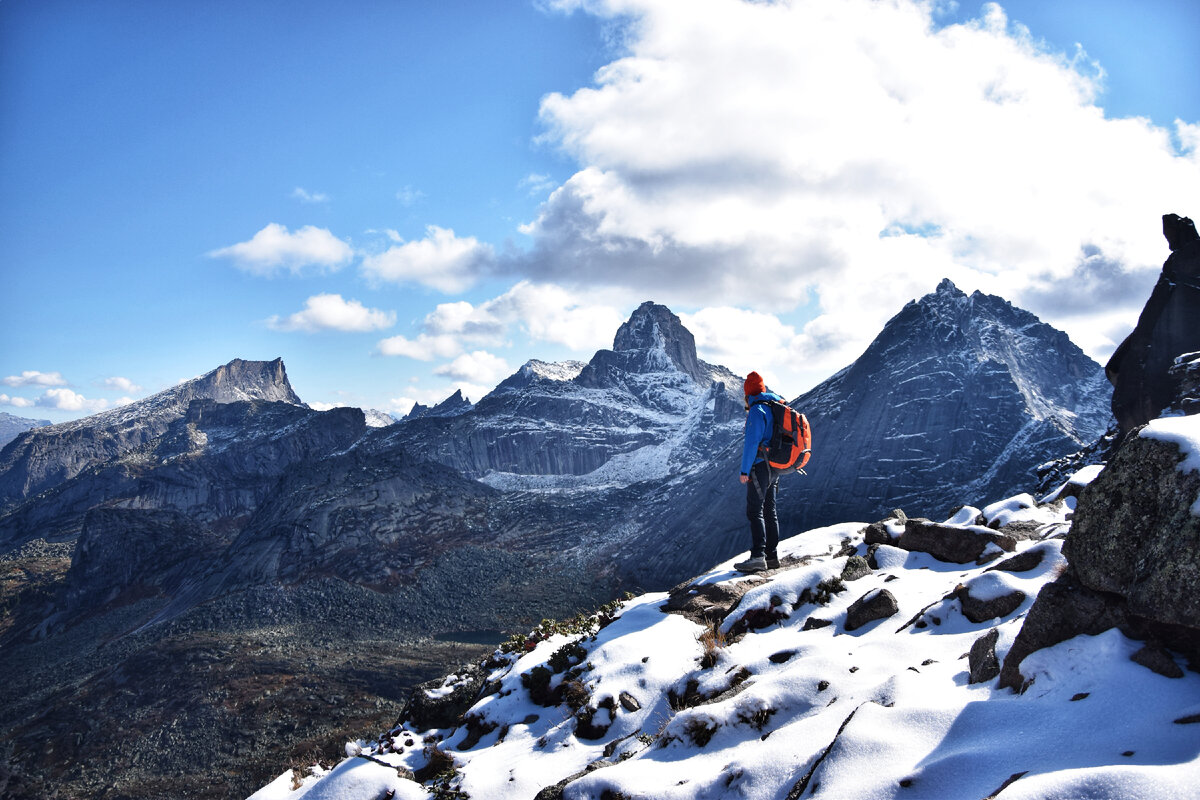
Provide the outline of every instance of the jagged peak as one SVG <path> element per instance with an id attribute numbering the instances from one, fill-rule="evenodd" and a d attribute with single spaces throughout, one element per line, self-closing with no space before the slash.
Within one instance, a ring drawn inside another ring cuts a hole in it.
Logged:
<path id="1" fill-rule="evenodd" d="M 697 382 L 706 386 L 710 379 L 698 360 L 694 336 L 668 307 L 647 300 L 635 310 L 627 321 L 620 326 L 614 338 L 613 351 L 620 354 L 642 351 L 656 351 L 663 354 L 676 368 L 692 377 Z"/>

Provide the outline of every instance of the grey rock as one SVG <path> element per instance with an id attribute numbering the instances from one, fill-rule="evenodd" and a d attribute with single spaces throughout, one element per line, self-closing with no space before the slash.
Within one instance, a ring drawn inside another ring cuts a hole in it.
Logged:
<path id="1" fill-rule="evenodd" d="M 1176 679 L 1184 677 L 1184 672 L 1166 650 L 1160 645 L 1156 643 L 1148 643 L 1131 656 L 1131 660 L 1165 677 Z"/>
<path id="2" fill-rule="evenodd" d="M 983 555 L 988 546 L 994 544 L 1003 551 L 1012 552 L 1016 544 L 1014 537 L 977 526 L 964 527 L 952 526 L 921 519 L 910 519 L 906 525 L 904 533 L 899 539 L 898 546 L 906 550 L 927 553 L 940 560 L 955 563 L 977 562 Z"/>
<path id="3" fill-rule="evenodd" d="M 972 595 L 970 591 L 972 585 L 968 584 L 955 593 L 961 604 L 964 616 L 973 623 L 982 623 L 993 619 L 1005 617 L 1014 612 L 1026 600 L 1026 595 L 1020 591 L 1016 591 L 997 597 L 982 599 Z"/>
<path id="4" fill-rule="evenodd" d="M 969 683 L 973 684 L 991 681 L 1000 674 L 1000 666 L 995 649 L 999 635 L 999 631 L 993 628 L 975 640 L 969 652 L 968 660 L 969 668 Z"/>
<path id="5" fill-rule="evenodd" d="M 878 589 L 867 593 L 851 604 L 847 611 L 845 626 L 845 631 L 853 631 L 871 622 L 893 616 L 899 610 L 896 598 L 887 589 Z"/>
<path id="6" fill-rule="evenodd" d="M 865 558 L 855 555 L 848 558 L 841 574 L 841 579 L 848 582 L 857 580 L 872 574 L 872 569 Z"/>
<path id="7" fill-rule="evenodd" d="M 1200 518 L 1192 514 L 1192 505 L 1200 495 L 1200 474 L 1179 471 L 1180 451 L 1174 443 L 1132 436 L 1122 446 L 1108 466 L 1085 490 L 1079 500 L 1072 528 L 1062 550 L 1082 584 L 1094 590 L 1114 593 L 1126 599 L 1131 613 L 1154 621 L 1200 629 Z"/>
<path id="8" fill-rule="evenodd" d="M 989 567 L 987 571 L 1026 572 L 1034 569 L 1040 565 L 1044 559 L 1046 550 L 1033 547 L 1018 554 L 1005 559 L 999 563 Z"/>

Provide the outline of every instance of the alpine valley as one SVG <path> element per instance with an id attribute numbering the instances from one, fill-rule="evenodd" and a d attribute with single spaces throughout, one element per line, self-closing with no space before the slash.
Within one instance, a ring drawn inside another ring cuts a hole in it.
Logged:
<path id="1" fill-rule="evenodd" d="M 584 363 L 529 362 L 474 405 L 458 395 L 388 426 L 354 408 L 310 410 L 291 389 L 283 363 L 235 361 L 152 397 L 74 422 L 24 429 L 0 451 L 0 671 L 0 793 L 7 797 L 245 797 L 286 767 L 335 758 L 344 741 L 392 724 L 411 688 L 547 617 L 567 617 L 631 591 L 664 591 L 746 550 L 743 489 L 736 476 L 742 434 L 742 377 L 698 359 L 694 338 L 667 307 L 646 302 L 617 330 L 612 347 Z M 946 280 L 931 293 L 904 306 L 857 361 L 792 402 L 812 423 L 815 449 L 806 474 L 782 478 L 779 510 L 784 537 L 849 520 L 876 520 L 901 507 L 909 517 L 945 518 L 959 505 L 1031 492 L 1039 483 L 1037 467 L 1097 441 L 1108 427 L 1110 389 L 1100 368 L 1061 333 L 998 297 L 964 293 Z"/>

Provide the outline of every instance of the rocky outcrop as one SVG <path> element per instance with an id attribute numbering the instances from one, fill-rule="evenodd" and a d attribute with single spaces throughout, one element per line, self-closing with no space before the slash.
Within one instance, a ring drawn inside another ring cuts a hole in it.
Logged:
<path id="1" fill-rule="evenodd" d="M 1064 552 L 1080 582 L 1092 590 L 1117 594 L 1127 602 L 1129 613 L 1166 624 L 1194 626 L 1200 638 L 1200 516 L 1195 515 L 1200 497 L 1200 472 L 1180 468 L 1182 457 L 1178 444 L 1148 437 L 1159 423 L 1152 424 L 1127 440 L 1112 461 L 1082 493 L 1071 532 L 1064 543 Z"/>
<path id="2" fill-rule="evenodd" d="M 1016 543 L 1013 537 L 978 526 L 966 527 L 941 524 L 922 519 L 909 519 L 905 525 L 904 532 L 899 539 L 898 546 L 905 550 L 927 553 L 940 560 L 955 563 L 982 562 L 986 555 L 992 559 L 1006 552 L 1013 552 Z"/>
<path id="3" fill-rule="evenodd" d="M 1134 329 L 1113 354 L 1106 366 L 1106 374 L 1113 386 L 1112 409 L 1124 438 L 1137 427 L 1157 417 L 1179 397 L 1179 378 L 1169 372 L 1179 355 L 1200 350 L 1200 325 L 1195 324 L 1200 315 L 1200 239 L 1192 220 L 1167 213 L 1163 218 L 1163 228 L 1171 253 Z"/>

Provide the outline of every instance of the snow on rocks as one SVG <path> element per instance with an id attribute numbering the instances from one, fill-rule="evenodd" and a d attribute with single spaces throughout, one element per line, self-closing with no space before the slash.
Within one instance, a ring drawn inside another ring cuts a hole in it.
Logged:
<path id="1" fill-rule="evenodd" d="M 1080 797 L 1193 797 L 1200 770 L 1192 719 L 1200 723 L 1200 674 L 1169 679 L 1142 666 L 1145 647 L 1114 630 L 1071 639 L 1026 656 L 1021 670 L 1031 682 L 1023 695 L 999 688 L 995 679 L 1033 600 L 1064 564 L 1055 530 L 1069 524 L 1066 504 L 1038 505 L 1016 498 L 992 509 L 992 517 L 1025 509 L 1049 517 L 1045 538 L 1013 539 L 1005 560 L 956 562 L 866 539 L 867 526 L 855 523 L 809 531 L 781 542 L 783 568 L 745 577 L 732 569 L 733 559 L 667 594 L 649 594 L 627 601 L 614 621 L 573 632 L 531 638 L 528 651 L 498 653 L 482 666 L 487 682 L 457 728 L 420 731 L 400 727 L 407 748 L 388 734 L 322 777 L 307 779 L 293 791 L 282 777 L 255 796 L 255 800 L 331 797 L 372 800 L 393 789 L 396 797 L 536 798 L 542 800 L 749 798 L 988 797 Z M 940 524 L 969 539 L 982 535 L 977 511 Z M 851 608 L 881 602 L 890 597 L 891 613 L 855 626 Z M 401 779 L 407 770 L 425 784 Z"/>

